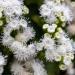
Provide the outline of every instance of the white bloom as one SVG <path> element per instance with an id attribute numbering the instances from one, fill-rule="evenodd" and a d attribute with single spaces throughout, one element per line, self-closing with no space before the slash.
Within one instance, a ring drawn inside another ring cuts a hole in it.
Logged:
<path id="1" fill-rule="evenodd" d="M 53 24 L 49 26 L 48 29 L 49 34 L 50 33 L 55 32 L 55 30 L 57 26 L 56 24 Z"/>
<path id="2" fill-rule="evenodd" d="M 55 12 L 55 14 L 57 17 L 61 17 L 62 15 L 62 13 L 60 12 Z"/>
<path id="3" fill-rule="evenodd" d="M 25 6 L 23 6 L 23 12 L 24 14 L 28 14 L 29 13 L 29 9 Z"/>
<path id="4" fill-rule="evenodd" d="M 14 19 L 16 20 L 13 20 L 9 23 L 7 25 L 4 29 L 4 36 L 10 37 L 10 34 L 12 31 L 20 28 L 21 25 L 24 29 L 22 35 L 26 38 L 22 38 L 25 39 L 27 41 L 33 37 L 34 37 L 35 33 L 33 29 L 34 28 L 27 27 L 27 23 L 25 19 L 20 19 L 22 20 L 18 19 Z"/>
<path id="5" fill-rule="evenodd" d="M 10 49 L 13 51 L 15 58 L 19 60 L 20 61 L 25 61 L 32 58 L 36 55 L 36 49 L 34 44 L 31 44 L 27 46 L 25 46 L 19 42 L 15 41 L 11 46 Z"/>
<path id="6" fill-rule="evenodd" d="M 25 6 L 24 7 L 23 0 L 12 0 L 14 1 L 8 0 L 1 0 L 0 3 L 0 11 L 2 12 L 3 11 L 5 17 L 9 17 L 9 19 L 18 17 L 22 15 L 23 14 L 28 14 L 29 13 L 29 9 Z"/>
<path id="7" fill-rule="evenodd" d="M 4 65 L 6 64 L 6 60 L 4 56 L 2 56 L 1 52 L 0 55 L 0 75 L 2 75 L 4 69 L 3 68 Z"/>
<path id="8" fill-rule="evenodd" d="M 49 24 L 44 24 L 43 27 L 43 29 L 47 29 L 49 26 Z"/>
<path id="9" fill-rule="evenodd" d="M 14 42 L 14 39 L 8 36 L 3 36 L 2 43 L 4 46 L 11 47 L 9 46 L 13 43 L 11 42 Z"/>
<path id="10" fill-rule="evenodd" d="M 45 0 L 44 4 L 42 6 L 41 4 L 40 11 L 41 16 L 45 18 L 45 20 L 49 23 L 54 23 L 56 20 L 56 16 L 57 18 L 56 13 L 58 14 L 59 12 L 62 13 L 64 14 L 62 15 L 58 15 L 58 17 L 60 17 L 63 22 L 64 20 L 67 21 L 72 21 L 73 18 L 72 13 L 70 9 L 67 5 L 63 4 L 60 3 L 60 1 L 61 0 L 57 0 L 55 3 L 54 1 Z M 56 2 L 57 2 L 60 4 L 56 4 Z M 66 9 L 66 10 L 65 11 L 65 9 Z M 63 16 L 65 17 L 62 17 Z"/>
<path id="11" fill-rule="evenodd" d="M 33 73 L 27 71 L 27 69 L 23 67 L 23 65 L 16 61 L 12 63 L 14 64 L 11 65 L 11 69 L 12 75 L 33 75 Z"/>
<path id="12" fill-rule="evenodd" d="M 65 22 L 66 21 L 65 16 L 60 16 L 60 20 L 63 22 Z"/>
<path id="13" fill-rule="evenodd" d="M 24 28 L 28 26 L 26 25 L 28 25 L 26 20 L 25 19 L 21 19 L 20 21 L 20 25 L 24 27 Z"/>
<path id="14" fill-rule="evenodd" d="M 50 27 L 46 30 L 50 33 L 51 33 L 55 32 L 55 28 L 52 27 L 52 26 L 48 26 Z"/>
<path id="15" fill-rule="evenodd" d="M 5 59 L 0 53 L 0 66 L 1 66 L 5 65 Z"/>
<path id="16" fill-rule="evenodd" d="M 43 47 L 46 51 L 45 52 L 45 56 L 48 61 L 54 61 L 61 62 L 61 60 L 63 64 L 62 64 L 58 67 L 62 70 L 66 70 L 71 63 L 74 58 L 74 53 L 73 55 L 74 49 L 72 45 L 72 41 L 71 40 L 65 32 L 63 31 L 62 26 L 65 26 L 67 21 L 72 21 L 73 19 L 72 11 L 71 10 L 68 5 L 67 6 L 64 0 L 45 0 L 43 5 L 41 5 L 40 9 L 40 13 L 43 18 L 45 19 L 46 23 L 48 23 L 48 25 L 44 24 L 46 25 L 43 25 L 43 29 L 47 29 L 47 32 L 49 33 L 45 33 L 43 40 L 42 38 Z M 58 25 L 60 24 L 58 24 L 61 19 L 62 23 L 63 24 Z"/>
<path id="17" fill-rule="evenodd" d="M 19 24 L 20 26 L 19 21 L 21 20 L 17 18 L 15 19 L 14 19 L 8 23 L 5 29 L 6 31 L 6 29 L 9 30 L 8 29 L 13 30 L 14 28 L 14 30 L 19 28 Z M 11 31 L 8 31 L 8 33 L 9 32 Z"/>
<path id="18" fill-rule="evenodd" d="M 62 38 L 61 36 L 61 40 L 59 39 L 61 44 L 63 44 L 65 46 L 66 52 L 73 52 L 72 41 L 68 38 L 63 36 Z"/>
<path id="19" fill-rule="evenodd" d="M 42 63 L 38 61 L 34 61 L 32 65 L 33 71 L 34 71 L 34 75 L 47 75 L 47 73 L 44 68 L 43 64 L 40 64 Z"/>
<path id="20" fill-rule="evenodd" d="M 56 32 L 54 37 L 58 39 L 61 37 L 60 33 L 58 32 Z"/>
<path id="21" fill-rule="evenodd" d="M 43 37 L 42 41 L 45 49 L 51 49 L 52 50 L 54 46 L 54 41 L 50 36 L 44 35 L 44 39 Z"/>
<path id="22" fill-rule="evenodd" d="M 67 68 L 67 66 L 63 64 L 62 64 L 59 66 L 60 70 L 66 70 Z"/>
<path id="23" fill-rule="evenodd" d="M 66 46 L 64 45 L 58 45 L 56 50 L 60 55 L 64 55 L 66 52 Z"/>
<path id="24" fill-rule="evenodd" d="M 50 23 L 54 22 L 54 21 L 56 18 L 54 14 L 55 13 L 51 11 L 54 9 L 52 9 L 54 5 L 55 4 L 51 1 L 49 1 L 47 2 L 46 0 L 46 4 L 43 4 L 40 8 L 40 12 L 41 16 L 43 16 L 48 23 Z"/>
<path id="25" fill-rule="evenodd" d="M 17 19 L 19 18 L 12 20 L 11 22 L 7 24 L 7 25 L 4 29 L 4 35 L 2 41 L 3 45 L 8 46 L 6 47 L 10 48 L 14 55 L 19 61 L 22 60 L 26 60 L 33 57 L 33 55 L 34 57 L 36 53 L 36 49 L 34 44 L 33 43 L 28 45 L 28 47 L 26 43 L 35 36 L 35 33 L 33 29 L 34 28 L 28 27 L 27 22 L 26 20 L 21 18 L 22 19 Z M 16 37 L 13 37 L 10 35 L 13 30 L 18 30 L 19 31 L 20 26 L 22 26 L 23 30 L 23 32 L 18 32 L 17 35 L 14 36 Z"/>
<path id="26" fill-rule="evenodd" d="M 73 18 L 72 13 L 68 6 L 64 5 L 59 5 L 55 7 L 54 10 L 55 12 L 59 12 L 63 13 L 63 16 L 67 19 L 64 21 L 72 21 Z M 66 9 L 66 10 L 65 11 L 65 9 Z"/>
<path id="27" fill-rule="evenodd" d="M 43 43 L 39 43 L 41 42 L 37 43 L 36 42 L 36 47 L 37 51 L 39 51 L 43 50 Z"/>
<path id="28" fill-rule="evenodd" d="M 35 32 L 33 28 L 29 27 L 28 27 L 24 30 L 24 34 L 26 41 L 27 41 L 33 38 L 34 38 L 35 34 Z"/>
<path id="29" fill-rule="evenodd" d="M 65 65 L 70 65 L 72 63 L 70 58 L 66 56 L 65 56 L 63 61 Z"/>
<path id="30" fill-rule="evenodd" d="M 52 50 L 46 50 L 45 54 L 46 60 L 51 61 L 55 60 L 54 59 L 54 52 L 55 54 L 54 50 L 50 51 Z"/>
<path id="31" fill-rule="evenodd" d="M 53 55 L 56 57 L 54 57 L 55 61 L 59 62 L 57 61 L 61 61 L 61 55 L 57 54 Z"/>
<path id="32" fill-rule="evenodd" d="M 12 0 L 3 0 L 5 1 L 1 2 L 3 7 L 4 7 L 4 13 L 6 16 L 10 16 L 10 17 L 14 15 L 14 14 L 19 15 L 23 14 L 22 13 L 22 3 L 23 5 L 22 1 L 16 0 L 10 1 Z"/>
<path id="33" fill-rule="evenodd" d="M 69 52 L 67 53 L 66 53 L 65 57 L 67 57 L 72 60 L 74 59 L 74 53 Z"/>
<path id="34" fill-rule="evenodd" d="M 12 63 L 14 64 L 11 65 L 11 71 L 13 75 L 47 75 L 47 72 L 45 70 L 42 62 L 34 60 L 34 59 L 27 61 L 24 63 L 20 63 L 16 61 Z"/>
<path id="35" fill-rule="evenodd" d="M 63 31 L 61 27 L 58 27 L 57 30 L 59 33 L 63 33 Z"/>
<path id="36" fill-rule="evenodd" d="M 48 5 L 43 4 L 40 9 L 40 12 L 42 16 L 46 16 L 51 14 L 51 10 L 46 6 Z"/>
<path id="37" fill-rule="evenodd" d="M 57 3 L 60 3 L 62 1 L 60 0 L 56 0 Z"/>

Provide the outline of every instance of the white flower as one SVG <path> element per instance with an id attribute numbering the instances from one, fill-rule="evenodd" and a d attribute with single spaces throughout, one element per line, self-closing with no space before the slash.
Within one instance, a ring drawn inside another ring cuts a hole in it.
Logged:
<path id="1" fill-rule="evenodd" d="M 43 27 L 43 29 L 47 29 L 49 26 L 49 24 L 44 24 Z"/>
<path id="2" fill-rule="evenodd" d="M 73 53 L 69 52 L 68 53 L 67 52 L 65 56 L 72 60 L 74 59 L 74 53 L 72 52 Z"/>
<path id="3" fill-rule="evenodd" d="M 7 0 L 2 2 L 2 6 L 4 7 L 4 13 L 6 16 L 10 16 L 10 17 L 14 15 L 14 14 L 19 15 L 23 14 L 22 13 L 22 3 L 23 5 L 22 1 L 17 0 L 9 1 L 11 0 Z"/>
<path id="4" fill-rule="evenodd" d="M 29 27 L 27 27 L 24 31 L 25 40 L 27 41 L 33 38 L 34 38 L 35 34 L 35 32 L 33 28 Z"/>
<path id="5" fill-rule="evenodd" d="M 57 17 L 61 17 L 62 15 L 62 13 L 60 12 L 55 12 L 55 14 Z"/>
<path id="6" fill-rule="evenodd" d="M 52 50 L 46 50 L 45 54 L 46 60 L 50 61 L 50 62 L 54 60 L 54 52 L 55 54 L 54 50 L 50 51 Z"/>
<path id="7" fill-rule="evenodd" d="M 45 49 L 51 49 L 52 50 L 54 46 L 54 41 L 50 36 L 45 34 L 43 39 L 42 40 L 43 44 Z"/>
<path id="8" fill-rule="evenodd" d="M 66 56 L 65 56 L 63 61 L 65 65 L 70 65 L 72 63 L 70 58 Z"/>
<path id="9" fill-rule="evenodd" d="M 23 6 L 23 12 L 24 14 L 28 14 L 29 13 L 29 9 L 25 6 Z"/>
<path id="10" fill-rule="evenodd" d="M 17 61 L 13 62 L 13 64 L 11 66 L 11 71 L 13 75 L 47 75 L 47 72 L 45 70 L 42 62 L 34 60 L 34 59 L 27 61 L 24 63 L 20 63 Z"/>
<path id="11" fill-rule="evenodd" d="M 28 47 L 26 43 L 35 36 L 35 33 L 33 29 L 34 28 L 28 27 L 27 22 L 26 20 L 21 18 L 22 19 L 17 19 L 19 18 L 12 20 L 11 22 L 7 24 L 7 25 L 4 29 L 4 35 L 2 41 L 3 45 L 4 45 L 11 49 L 11 50 L 16 58 L 20 61 L 25 60 L 25 61 L 30 58 L 34 58 L 32 57 L 36 55 L 36 51 L 35 44 L 31 43 L 33 44 L 28 44 Z M 13 36 L 12 38 L 11 33 L 13 30 L 18 30 L 19 31 L 21 25 L 22 29 L 23 27 L 23 32 L 19 32 L 18 31 L 17 36 L 16 34 L 14 38 Z"/>
<path id="12" fill-rule="evenodd" d="M 63 33 L 63 31 L 61 27 L 58 27 L 57 30 L 59 33 Z"/>
<path id="13" fill-rule="evenodd" d="M 60 70 L 66 70 L 67 68 L 67 66 L 63 64 L 62 64 L 59 66 Z"/>
<path id="14" fill-rule="evenodd" d="M 14 28 L 14 30 L 19 28 L 19 24 L 20 26 L 19 21 L 21 21 L 17 18 L 16 18 L 12 20 L 6 25 L 5 31 L 6 29 L 9 30 L 8 29 L 13 30 Z M 8 33 L 9 32 L 11 31 L 8 31 Z"/>
<path id="15" fill-rule="evenodd" d="M 72 21 L 73 18 L 72 13 L 69 7 L 63 4 L 61 5 L 59 5 L 54 8 L 55 13 L 56 12 L 60 12 L 64 14 L 62 15 L 67 19 L 64 21 Z M 66 10 L 65 11 L 65 9 L 66 9 Z"/>
<path id="16" fill-rule="evenodd" d="M 40 9 L 40 12 L 43 17 L 51 14 L 51 10 L 46 6 L 48 5 L 43 4 Z"/>
<path id="17" fill-rule="evenodd" d="M 0 53 L 0 66 L 1 66 L 5 65 L 5 59 Z"/>
<path id="18" fill-rule="evenodd" d="M 32 65 L 33 71 L 34 71 L 34 75 L 47 75 L 47 73 L 45 69 L 44 68 L 43 63 L 41 64 L 42 63 L 38 61 L 34 61 Z"/>
<path id="19" fill-rule="evenodd" d="M 20 21 L 20 25 L 24 27 L 24 28 L 28 26 L 26 25 L 28 25 L 26 20 L 25 19 L 21 19 Z"/>
<path id="20" fill-rule="evenodd" d="M 60 17 L 62 21 L 72 21 L 73 20 L 72 12 L 71 9 L 69 8 L 69 6 L 65 5 L 64 3 L 60 3 L 60 0 L 57 0 L 55 3 L 54 1 L 45 0 L 43 5 L 41 5 L 41 7 L 40 7 L 40 13 L 42 17 L 44 17 L 46 21 L 47 22 L 51 24 L 51 23 L 54 23 L 56 21 L 57 16 Z M 61 13 L 63 13 L 62 15 Z M 59 3 L 57 4 L 57 3 Z M 58 14 L 56 15 L 56 14 Z M 66 9 L 66 10 L 65 9 Z M 59 13 L 60 13 L 60 14 Z M 61 15 L 60 15 L 61 14 Z M 63 17 L 64 16 L 64 17 Z"/>
<path id="21" fill-rule="evenodd" d="M 54 37 L 58 39 L 61 37 L 60 33 L 58 32 L 56 32 Z"/>
<path id="22" fill-rule="evenodd" d="M 66 21 L 65 16 L 60 16 L 60 20 L 64 22 Z"/>
<path id="23" fill-rule="evenodd" d="M 3 36 L 2 43 L 4 46 L 9 47 L 11 46 L 12 42 L 14 42 L 14 39 L 8 36 Z M 7 40 L 6 41 L 6 39 L 7 39 Z"/>
<path id="24" fill-rule="evenodd" d="M 60 3 L 62 1 L 60 0 L 56 0 L 57 3 Z"/>
<path id="25" fill-rule="evenodd" d="M 55 28 L 54 28 L 51 26 L 49 26 L 47 30 L 50 34 L 51 33 L 55 32 Z"/>
<path id="26" fill-rule="evenodd" d="M 49 26 L 47 30 L 48 30 L 49 33 L 55 32 L 55 30 L 57 26 L 56 24 L 53 24 Z"/>
<path id="27" fill-rule="evenodd" d="M 32 75 L 34 74 L 28 71 L 27 70 L 27 69 L 23 67 L 24 66 L 17 61 L 13 62 L 13 64 L 11 66 L 11 71 L 13 75 Z"/>
<path id="28" fill-rule="evenodd" d="M 21 16 L 23 14 L 28 14 L 29 13 L 29 9 L 25 6 L 24 7 L 23 0 L 12 0 L 14 1 L 8 0 L 1 0 L 0 3 L 0 11 L 2 12 L 3 11 L 5 17 L 9 17 L 11 20 L 11 18 L 15 18 Z"/>
<path id="29" fill-rule="evenodd" d="M 6 60 L 4 56 L 2 56 L 1 52 L 0 54 L 0 75 L 2 75 L 4 68 L 3 69 L 4 65 L 6 65 Z"/>
<path id="30" fill-rule="evenodd" d="M 28 60 L 32 58 L 36 55 L 36 49 L 34 44 L 31 44 L 27 46 L 25 46 L 19 42 L 15 41 L 15 43 L 14 41 L 10 48 L 12 51 L 16 59 L 18 59 L 20 61 L 24 61 Z"/>
<path id="31" fill-rule="evenodd" d="M 43 50 L 43 43 L 38 42 L 40 43 L 38 43 L 37 41 L 36 46 L 37 51 L 39 51 Z"/>
<path id="32" fill-rule="evenodd" d="M 56 50 L 60 55 L 64 55 L 66 52 L 66 46 L 62 45 L 58 45 Z"/>
<path id="33" fill-rule="evenodd" d="M 61 55 L 57 54 L 53 55 L 55 56 L 54 59 L 54 60 L 58 62 L 59 61 L 61 61 Z"/>

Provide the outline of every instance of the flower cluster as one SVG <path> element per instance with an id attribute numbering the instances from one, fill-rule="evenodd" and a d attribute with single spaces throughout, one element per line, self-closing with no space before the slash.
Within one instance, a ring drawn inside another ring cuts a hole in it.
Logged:
<path id="1" fill-rule="evenodd" d="M 11 20 L 16 17 L 18 17 L 23 14 L 28 14 L 29 13 L 29 9 L 24 5 L 22 0 L 12 0 L 14 1 L 8 0 L 1 0 L 0 3 L 0 18 L 5 17 L 6 19 L 7 24 L 10 20 Z M 3 21 L 0 21 L 0 26 L 3 25 Z"/>
<path id="2" fill-rule="evenodd" d="M 72 16 L 73 18 L 71 11 L 68 7 L 67 5 L 66 7 L 66 3 L 65 5 L 64 0 L 63 1 L 61 0 L 52 0 L 54 1 L 50 0 L 45 0 L 43 5 L 41 5 L 40 9 L 40 13 L 42 17 L 44 17 L 47 23 L 51 23 L 50 24 L 55 22 L 58 18 L 62 21 L 72 21 Z M 66 10 L 65 11 L 65 9 L 66 9 Z"/>
<path id="3" fill-rule="evenodd" d="M 3 73 L 4 69 L 3 70 L 4 66 L 5 64 L 6 66 L 6 59 L 0 52 L 0 75 Z"/>
<path id="4" fill-rule="evenodd" d="M 41 38 L 40 42 L 36 42 L 35 35 L 36 34 L 35 31 L 30 25 L 27 20 L 23 17 L 24 15 L 29 13 L 29 9 L 24 5 L 23 0 L 1 0 L 0 3 L 0 19 L 3 17 L 5 17 L 6 22 L 6 26 L 4 27 L 2 39 L 1 41 L 4 46 L 8 47 L 13 54 L 15 58 L 12 64 L 11 65 L 11 71 L 13 75 L 47 75 L 47 73 L 44 68 L 43 62 L 42 62 L 37 58 L 36 57 L 38 52 L 45 50 L 45 57 L 47 61 L 51 62 L 55 61 L 56 62 L 60 62 L 59 64 L 59 68 L 62 70 L 66 70 L 69 66 L 70 65 L 72 64 L 72 60 L 74 59 L 75 43 L 70 39 L 68 35 L 63 29 L 66 25 L 66 23 L 72 21 L 73 18 L 72 13 L 68 5 L 66 5 L 64 0 L 45 0 L 44 3 L 45 4 L 42 4 L 40 8 L 40 12 L 41 16 L 45 19 L 45 23 L 42 28 L 46 31 L 45 32 L 42 39 Z M 5 64 L 5 58 L 1 55 L 0 57 L 1 71 L 0 73 L 4 72 L 3 71 L 3 67 Z M 0 25 L 3 25 L 3 22 L 1 19 L 0 23 Z"/>
<path id="5" fill-rule="evenodd" d="M 36 49 L 34 43 L 32 43 L 28 45 L 27 46 L 27 42 L 35 36 L 35 32 L 34 32 L 33 28 L 27 26 L 27 23 L 25 19 L 20 19 L 22 20 L 17 19 L 15 20 L 13 20 L 9 23 L 7 25 L 4 29 L 4 33 L 3 40 L 2 39 L 3 45 L 4 45 L 11 49 L 14 53 L 15 57 L 19 60 L 25 60 L 30 57 L 34 55 L 35 55 Z M 16 36 L 14 37 L 13 37 L 10 35 L 13 30 L 18 30 L 18 32 Z M 23 30 L 24 31 L 20 31 L 20 26 L 22 26 Z"/>
<path id="6" fill-rule="evenodd" d="M 1 0 L 0 3 L 0 11 L 3 11 L 5 16 L 11 17 L 15 16 L 19 16 L 23 14 L 27 14 L 29 11 L 26 6 L 25 7 L 22 0 L 16 0 L 10 1 L 12 0 Z"/>
<path id="7" fill-rule="evenodd" d="M 44 16 L 44 18 L 46 22 L 47 23 L 43 25 L 43 29 L 46 30 L 46 33 L 45 33 L 43 38 L 41 42 L 39 42 L 43 44 L 42 47 L 43 48 L 47 51 L 45 51 L 45 56 L 48 61 L 53 61 L 60 62 L 59 67 L 61 70 L 66 70 L 72 62 L 72 61 L 74 58 L 74 50 L 73 46 L 72 41 L 68 36 L 68 34 L 63 30 L 64 26 L 65 28 L 66 22 L 69 22 L 73 20 L 73 18 L 71 10 L 68 5 L 65 4 L 64 0 L 45 0 L 43 5 L 41 5 L 40 9 L 40 13 L 43 18 Z"/>
<path id="8" fill-rule="evenodd" d="M 23 4 L 23 0 L 12 0 L 14 1 L 8 0 L 2 0 L 1 2 L 0 0 L 1 6 L 2 11 L 3 9 L 3 13 L 6 18 L 6 23 L 7 23 L 5 27 L 4 26 L 4 31 L 3 35 L 4 34 L 2 38 L 2 44 L 7 47 L 13 52 L 15 59 L 16 60 L 12 63 L 11 67 L 11 71 L 13 75 L 47 75 L 47 74 L 44 68 L 40 62 L 41 61 L 37 61 L 33 58 L 36 56 L 37 52 L 36 44 L 33 40 L 35 36 L 35 32 L 33 28 L 29 25 L 28 21 L 23 17 L 24 14 L 28 14 L 29 12 L 28 8 Z M 29 66 L 33 68 L 30 68 L 26 65 L 29 65 L 31 62 L 31 66 Z M 24 62 L 25 65 L 24 66 L 22 62 Z M 14 33 L 14 37 L 13 35 Z"/>
<path id="9" fill-rule="evenodd" d="M 45 71 L 43 63 L 38 60 L 30 60 L 26 62 L 27 63 L 22 64 L 16 61 L 12 64 L 11 70 L 13 74 L 14 75 L 47 75 L 47 72 Z"/>

